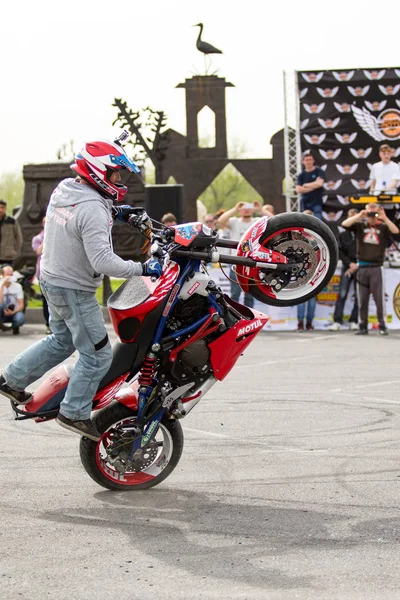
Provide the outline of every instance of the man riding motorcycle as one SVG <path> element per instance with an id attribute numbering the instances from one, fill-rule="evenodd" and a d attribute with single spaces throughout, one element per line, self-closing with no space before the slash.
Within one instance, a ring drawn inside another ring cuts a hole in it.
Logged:
<path id="1" fill-rule="evenodd" d="M 95 441 L 101 437 L 90 418 L 93 397 L 112 360 L 112 353 L 101 309 L 95 297 L 96 288 L 101 284 L 104 275 L 123 278 L 142 275 L 160 277 L 162 270 L 157 260 L 151 259 L 143 264 L 120 258 L 113 252 L 111 234 L 113 218 L 126 221 L 134 209 L 128 206 L 113 206 L 113 202 L 120 202 L 127 193 L 127 187 L 121 183 L 120 171 L 124 169 L 139 174 L 139 168 L 129 159 L 121 145 L 124 134 L 114 142 L 89 142 L 75 157 L 75 162 L 71 167 L 78 177 L 64 179 L 53 192 L 47 210 L 41 269 L 41 289 L 49 305 L 52 334 L 27 349 L 8 365 L 0 378 L 0 392 L 17 404 L 27 404 L 33 395 L 24 391 L 27 386 L 41 377 L 49 370 L 68 358 L 77 349 L 80 355 L 70 380 L 56 420 L 63 427 Z"/>

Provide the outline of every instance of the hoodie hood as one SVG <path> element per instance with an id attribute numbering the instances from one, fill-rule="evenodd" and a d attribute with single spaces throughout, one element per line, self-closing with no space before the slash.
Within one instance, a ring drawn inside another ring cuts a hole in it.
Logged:
<path id="1" fill-rule="evenodd" d="M 89 185 L 80 182 L 73 178 L 67 178 L 60 183 L 54 191 L 51 198 L 51 203 L 53 207 L 65 207 L 79 204 L 84 202 L 97 200 L 103 203 L 110 208 L 112 207 L 112 200 L 103 197 L 93 188 Z"/>

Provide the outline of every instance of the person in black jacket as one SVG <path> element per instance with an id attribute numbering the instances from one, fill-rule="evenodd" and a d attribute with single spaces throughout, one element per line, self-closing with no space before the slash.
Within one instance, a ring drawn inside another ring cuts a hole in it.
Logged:
<path id="1" fill-rule="evenodd" d="M 342 267 L 340 281 L 340 286 L 338 298 L 336 302 L 334 313 L 334 323 L 328 329 L 332 331 L 339 331 L 343 329 L 343 314 L 346 301 L 352 280 L 354 284 L 354 303 L 349 322 L 349 329 L 354 330 L 358 330 L 358 306 L 356 288 L 356 273 L 358 268 L 356 254 L 356 236 L 354 232 L 350 230 L 340 232 L 338 241 L 339 251 L 339 257 L 342 262 Z M 352 217 L 358 213 L 358 209 L 350 209 L 348 212 L 348 217 Z"/>

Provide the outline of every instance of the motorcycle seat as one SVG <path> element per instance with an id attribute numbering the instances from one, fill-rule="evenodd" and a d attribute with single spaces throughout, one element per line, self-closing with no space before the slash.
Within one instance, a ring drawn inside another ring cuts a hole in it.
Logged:
<path id="1" fill-rule="evenodd" d="M 115 310 L 125 310 L 130 309 L 143 303 L 150 297 L 151 293 L 149 288 L 141 277 L 133 277 L 133 278 L 125 281 L 109 298 L 107 304 L 108 308 Z"/>

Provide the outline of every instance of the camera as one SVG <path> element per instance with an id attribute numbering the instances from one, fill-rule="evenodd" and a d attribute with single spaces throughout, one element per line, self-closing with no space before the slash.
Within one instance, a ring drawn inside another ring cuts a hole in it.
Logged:
<path id="1" fill-rule="evenodd" d="M 6 307 L 6 308 L 12 311 L 15 309 L 15 305 L 13 304 L 11 304 Z"/>
<path id="2" fill-rule="evenodd" d="M 368 217 L 378 217 L 378 213 L 374 211 L 368 211 L 367 214 Z"/>

